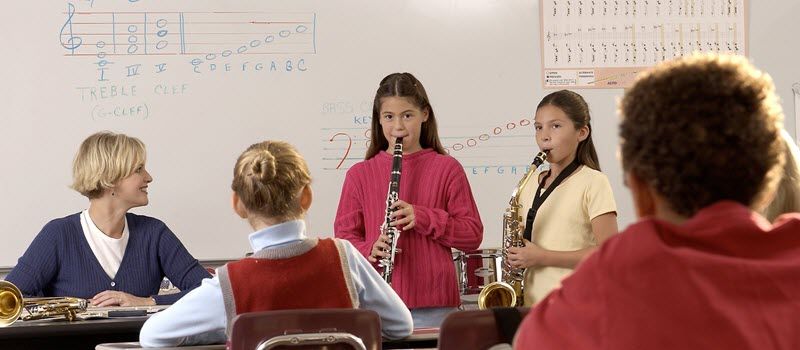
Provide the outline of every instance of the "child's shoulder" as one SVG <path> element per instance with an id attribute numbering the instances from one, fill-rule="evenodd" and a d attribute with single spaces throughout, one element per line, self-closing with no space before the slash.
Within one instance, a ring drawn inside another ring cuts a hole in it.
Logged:
<path id="1" fill-rule="evenodd" d="M 585 165 L 583 165 L 576 174 L 582 181 L 588 184 L 595 185 L 610 185 L 607 175 L 601 171 L 597 170 Z"/>
<path id="2" fill-rule="evenodd" d="M 620 269 L 620 273 L 624 273 L 624 270 L 632 264 L 641 264 L 657 258 L 667 253 L 660 248 L 665 246 L 659 233 L 662 229 L 658 227 L 664 224 L 652 218 L 643 218 L 631 224 L 619 233 L 614 235 L 604 242 L 600 249 L 603 253 L 605 263 L 611 266 L 615 266 Z"/>
<path id="3" fill-rule="evenodd" d="M 325 238 L 321 238 L 320 240 L 329 240 L 335 244 L 343 248 L 350 250 L 355 249 L 351 242 L 345 239 L 338 238 L 334 237 L 329 237 Z"/>
<path id="4" fill-rule="evenodd" d="M 356 162 L 347 169 L 346 174 L 347 176 L 354 177 L 352 176 L 359 177 L 364 176 L 368 173 L 373 169 L 380 166 L 380 161 L 378 155 L 374 156 L 374 157 Z"/>
<path id="5" fill-rule="evenodd" d="M 585 176 L 592 177 L 592 178 L 597 177 L 607 178 L 607 176 L 601 171 L 594 169 L 589 166 L 585 165 L 582 165 L 579 172 Z"/>

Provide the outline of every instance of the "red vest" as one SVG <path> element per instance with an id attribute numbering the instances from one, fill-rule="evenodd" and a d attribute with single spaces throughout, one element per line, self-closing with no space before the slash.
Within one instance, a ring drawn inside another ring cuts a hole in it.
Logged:
<path id="1" fill-rule="evenodd" d="M 357 307 L 358 302 L 346 258 L 333 239 L 320 239 L 316 245 L 305 253 L 287 258 L 269 258 L 251 257 L 227 264 L 220 276 L 220 284 L 226 303 L 229 325 L 234 316 L 241 313 L 273 310 L 323 308 L 350 308 Z M 315 240 L 306 240 L 305 243 Z"/>

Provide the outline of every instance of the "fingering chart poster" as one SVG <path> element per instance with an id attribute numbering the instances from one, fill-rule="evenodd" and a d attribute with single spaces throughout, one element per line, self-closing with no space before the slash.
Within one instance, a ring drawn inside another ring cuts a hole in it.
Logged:
<path id="1" fill-rule="evenodd" d="M 697 52 L 725 52 L 747 55 L 747 0 L 549 0 L 542 0 L 540 4 L 542 75 L 543 88 L 622 88 L 630 86 L 637 73 L 660 62 Z"/>

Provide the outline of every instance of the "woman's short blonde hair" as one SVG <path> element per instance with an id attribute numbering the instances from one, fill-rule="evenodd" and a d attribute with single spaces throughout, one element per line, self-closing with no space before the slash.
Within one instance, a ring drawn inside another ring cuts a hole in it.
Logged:
<path id="1" fill-rule="evenodd" d="M 235 165 L 231 189 L 237 194 L 247 210 L 267 218 L 275 218 L 283 221 L 301 218 L 304 211 L 300 204 L 300 196 L 303 189 L 311 183 L 311 177 L 307 164 L 301 155 L 288 143 L 281 141 L 265 141 L 251 146 L 241 154 Z"/>
<path id="2" fill-rule="evenodd" d="M 785 129 L 780 132 L 785 145 L 785 163 L 783 169 L 783 175 L 778 185 L 777 190 L 773 199 L 763 212 L 764 216 L 771 222 L 774 222 L 777 217 L 785 213 L 800 212 L 800 165 L 797 160 L 800 160 L 800 150 L 786 130 Z"/>
<path id="3" fill-rule="evenodd" d="M 137 166 L 144 164 L 146 157 L 145 146 L 139 139 L 122 134 L 117 134 L 112 132 L 104 131 L 93 134 L 83 141 L 75 157 L 73 164 L 73 183 L 71 188 L 91 199 L 100 197 L 104 190 L 111 188 L 119 181 L 131 175 Z"/>

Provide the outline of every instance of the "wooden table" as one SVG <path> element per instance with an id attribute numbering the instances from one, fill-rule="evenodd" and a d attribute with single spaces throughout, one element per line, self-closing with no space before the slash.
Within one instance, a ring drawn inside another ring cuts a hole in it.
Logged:
<path id="1" fill-rule="evenodd" d="M 141 316 L 139 317 L 129 317 L 68 322 L 64 320 L 54 320 L 18 321 L 6 327 L 0 329 L 0 349 L 91 349 L 101 343 L 115 342 L 138 341 L 139 332 L 147 317 Z"/>
<path id="2" fill-rule="evenodd" d="M 427 328 L 423 329 L 415 329 L 413 333 L 408 337 L 397 340 L 383 340 L 383 349 L 408 349 L 413 348 L 420 349 L 427 348 L 431 349 L 436 348 L 438 337 L 438 329 L 432 328 Z M 116 350 L 143 349 L 138 342 L 118 342 L 116 343 L 103 343 L 96 346 L 95 350 Z M 216 345 L 188 346 L 180 347 L 156 348 L 150 348 L 156 350 L 221 350 L 225 349 L 225 344 L 218 344 Z"/>

